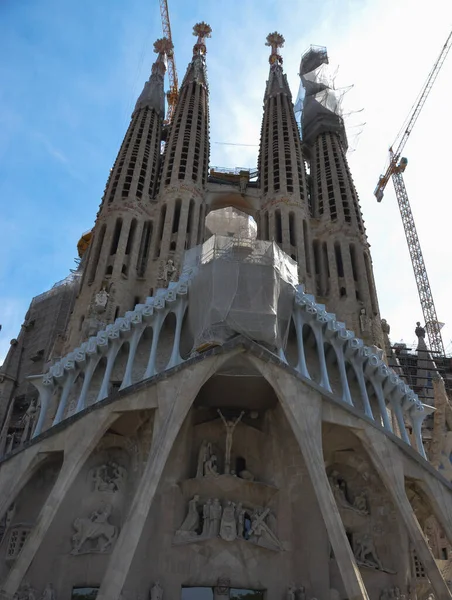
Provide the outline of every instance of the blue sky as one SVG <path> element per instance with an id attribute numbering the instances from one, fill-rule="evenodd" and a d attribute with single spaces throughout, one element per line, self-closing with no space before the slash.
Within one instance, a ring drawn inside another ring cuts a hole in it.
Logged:
<path id="1" fill-rule="evenodd" d="M 92 227 L 109 171 L 127 127 L 133 105 L 149 73 L 154 56 L 151 48 L 155 39 L 162 36 L 158 0 L 42 0 L 0 1 L 0 52 L 4 58 L 0 67 L 0 220 L 2 233 L 0 258 L 0 363 L 12 337 L 16 336 L 31 298 L 65 277 L 73 265 L 79 235 Z M 268 67 L 265 36 L 276 29 L 285 36 L 284 63 L 294 97 L 298 89 L 298 64 L 301 53 L 312 43 L 327 45 L 332 62 L 340 65 L 337 85 L 355 84 L 343 102 L 352 110 L 365 109 L 351 116 L 349 133 L 353 151 L 349 158 L 360 197 L 371 243 L 382 315 L 392 324 L 392 340 L 414 341 L 414 322 L 422 317 L 394 194 L 389 188 L 383 204 L 378 206 L 371 195 L 385 160 L 388 147 L 395 137 L 452 26 L 452 3 L 448 0 L 433 0 L 414 11 L 412 0 L 287 0 L 283 3 L 272 0 L 201 0 L 195 1 L 169 0 L 178 72 L 182 79 L 194 41 L 190 28 L 201 19 L 213 26 L 212 39 L 208 41 L 211 123 L 211 166 L 255 166 L 263 96 Z M 450 312 L 452 251 L 450 243 L 451 200 L 447 175 L 452 127 L 446 111 L 452 90 L 452 54 L 444 67 L 407 148 L 409 163 L 406 178 L 440 319 L 450 323 L 444 332 L 446 346 L 452 337 Z M 221 145 L 215 142 L 252 144 L 246 147 Z"/>

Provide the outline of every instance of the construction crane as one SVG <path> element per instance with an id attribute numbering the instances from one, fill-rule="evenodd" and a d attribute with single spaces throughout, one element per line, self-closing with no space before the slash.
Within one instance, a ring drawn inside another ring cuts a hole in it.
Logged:
<path id="1" fill-rule="evenodd" d="M 167 56 L 168 62 L 169 92 L 168 90 L 167 95 L 168 109 L 165 124 L 171 123 L 174 113 L 178 98 L 178 80 L 173 49 Z M 172 43 L 171 27 L 170 22 L 167 0 L 160 0 L 160 9 L 163 33 L 166 38 Z"/>
<path id="2" fill-rule="evenodd" d="M 389 150 L 389 165 L 385 173 L 381 175 L 374 193 L 379 203 L 383 198 L 384 190 L 390 178 L 392 178 L 404 228 L 417 286 L 431 350 L 438 356 L 444 356 L 445 352 L 441 334 L 441 325 L 438 321 L 432 293 L 424 260 L 414 220 L 403 177 L 403 173 L 407 165 L 407 159 L 400 156 L 403 150 L 442 66 L 452 45 L 452 31 L 448 37 L 424 85 L 406 122 L 406 126 L 402 129 L 393 145 Z M 400 140 L 396 149 L 393 148 L 400 137 Z"/>

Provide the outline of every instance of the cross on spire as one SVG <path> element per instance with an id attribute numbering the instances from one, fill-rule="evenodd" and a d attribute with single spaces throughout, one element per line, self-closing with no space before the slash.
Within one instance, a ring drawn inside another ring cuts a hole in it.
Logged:
<path id="1" fill-rule="evenodd" d="M 275 32 L 269 34 L 266 39 L 266 46 L 270 46 L 272 50 L 270 55 L 269 60 L 270 65 L 279 64 L 283 64 L 283 58 L 279 53 L 278 49 L 284 46 L 285 40 L 282 35 L 275 31 Z"/>

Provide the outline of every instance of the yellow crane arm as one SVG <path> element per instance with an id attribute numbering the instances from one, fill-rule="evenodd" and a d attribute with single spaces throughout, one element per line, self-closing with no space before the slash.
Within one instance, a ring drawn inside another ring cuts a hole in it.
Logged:
<path id="1" fill-rule="evenodd" d="M 173 117 L 178 98 L 178 80 L 175 61 L 174 53 L 173 51 L 167 56 L 168 64 L 169 90 L 167 94 L 168 110 L 165 123 L 169 124 Z M 170 22 L 167 0 L 160 0 L 160 9 L 163 33 L 166 38 L 172 43 L 171 27 Z"/>

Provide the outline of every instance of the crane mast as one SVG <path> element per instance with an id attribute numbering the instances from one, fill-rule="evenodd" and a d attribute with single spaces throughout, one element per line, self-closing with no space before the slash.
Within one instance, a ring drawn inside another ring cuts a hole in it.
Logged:
<path id="1" fill-rule="evenodd" d="M 378 202 L 382 201 L 385 188 L 390 178 L 392 178 L 401 216 L 414 273 L 431 350 L 441 356 L 445 354 L 440 325 L 437 316 L 432 293 L 416 227 L 403 177 L 403 173 L 407 165 L 407 159 L 400 156 L 403 150 L 436 79 L 452 45 L 452 33 L 451 31 L 419 95 L 414 107 L 407 121 L 396 150 L 389 148 L 389 165 L 384 174 L 380 176 L 377 186 L 374 192 Z"/>
<path id="2" fill-rule="evenodd" d="M 167 94 L 168 109 L 165 124 L 171 123 L 174 113 L 178 98 L 178 80 L 175 62 L 174 51 L 173 51 L 167 55 L 168 64 L 169 90 Z M 166 38 L 172 43 L 171 27 L 170 22 L 167 0 L 160 0 L 160 9 L 163 33 Z"/>

